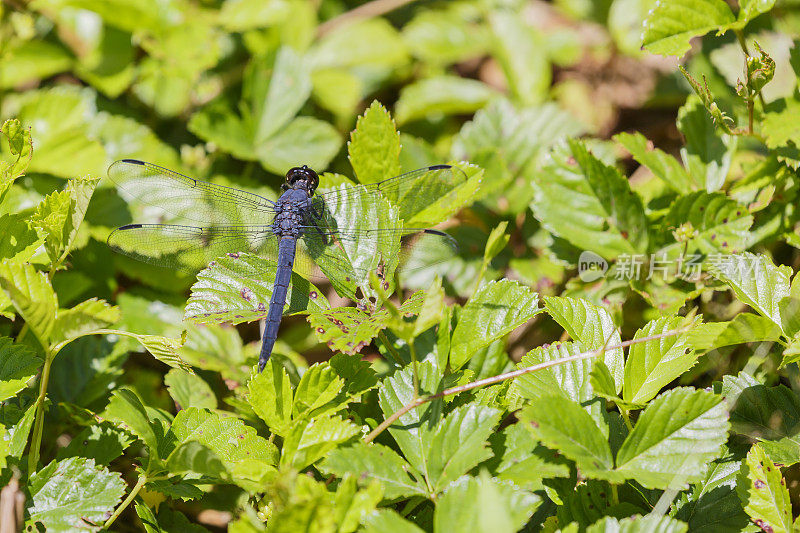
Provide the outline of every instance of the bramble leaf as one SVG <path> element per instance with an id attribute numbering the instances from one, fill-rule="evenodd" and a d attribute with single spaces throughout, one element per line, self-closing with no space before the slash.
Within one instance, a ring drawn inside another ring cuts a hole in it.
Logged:
<path id="1" fill-rule="evenodd" d="M 24 320 L 44 348 L 48 348 L 55 323 L 58 304 L 56 295 L 47 276 L 44 272 L 37 272 L 33 266 L 27 263 L 21 263 L 14 261 L 2 261 L 0 265 L 0 286 L 14 305 L 15 309 Z"/>
<path id="2" fill-rule="evenodd" d="M 681 56 L 690 49 L 690 40 L 694 37 L 706 34 L 711 31 L 719 30 L 736 20 L 728 4 L 723 0 L 676 0 L 668 2 L 657 2 L 644 23 L 643 42 L 643 48 L 654 54 Z"/>
<path id="3" fill-rule="evenodd" d="M 757 525 L 763 529 L 776 532 L 793 532 L 792 515 L 792 508 L 789 491 L 783 478 L 780 470 L 769 458 L 759 444 L 754 444 L 747 455 L 747 459 L 743 463 L 737 483 L 737 491 L 745 511 Z"/>
<path id="4" fill-rule="evenodd" d="M 27 385 L 30 380 L 36 375 L 42 363 L 42 359 L 38 356 L 27 346 L 13 343 L 12 339 L 5 337 L 0 337 L 0 402 L 14 396 Z"/>
<path id="5" fill-rule="evenodd" d="M 363 184 L 374 183 L 400 174 L 401 170 L 399 161 L 400 151 L 400 138 L 389 113 L 376 99 L 357 121 L 355 130 L 351 134 L 351 140 L 348 144 L 349 161 L 359 182 Z"/>
<path id="6" fill-rule="evenodd" d="M 81 457 L 71 457 L 59 462 L 54 461 L 31 476 L 29 486 L 32 503 L 28 509 L 31 523 L 41 522 L 48 530 L 63 531 L 77 529 L 95 531 L 99 531 L 104 520 L 108 518 L 121 500 L 125 490 L 125 484 L 120 474 L 95 465 L 94 459 Z"/>
<path id="7" fill-rule="evenodd" d="M 216 409 L 217 405 L 217 399 L 208 383 L 196 374 L 191 374 L 178 368 L 172 368 L 164 378 L 164 382 L 171 396 L 180 409 L 185 409 L 189 407 Z"/>
<path id="8" fill-rule="evenodd" d="M 399 125 L 426 118 L 434 114 L 461 114 L 474 112 L 486 105 L 496 94 L 494 90 L 484 83 L 470 79 L 447 75 L 424 79 L 405 86 L 401 90 L 395 109 L 395 118 Z"/>

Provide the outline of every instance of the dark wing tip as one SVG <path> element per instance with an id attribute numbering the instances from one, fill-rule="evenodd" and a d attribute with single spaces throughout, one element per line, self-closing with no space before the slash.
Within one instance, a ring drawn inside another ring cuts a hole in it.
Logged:
<path id="1" fill-rule="evenodd" d="M 446 164 L 440 164 L 436 165 L 433 165 L 427 168 L 430 170 L 434 170 L 447 169 L 454 168 L 450 165 Z"/>
<path id="2" fill-rule="evenodd" d="M 134 224 L 128 224 L 118 227 L 117 230 L 125 230 L 141 228 L 143 224 L 139 224 L 138 223 Z"/>
<path id="3" fill-rule="evenodd" d="M 124 163 L 135 164 L 144 166 L 145 164 L 143 161 L 135 159 L 121 159 L 123 160 L 119 160 Z"/>

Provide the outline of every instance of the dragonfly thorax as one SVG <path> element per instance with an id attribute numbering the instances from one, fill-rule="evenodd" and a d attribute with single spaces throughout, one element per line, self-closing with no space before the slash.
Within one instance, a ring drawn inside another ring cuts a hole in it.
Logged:
<path id="1" fill-rule="evenodd" d="M 286 177 L 286 183 L 281 186 L 284 191 L 292 189 L 299 189 L 305 191 L 308 197 L 311 197 L 319 184 L 319 178 L 316 172 L 308 166 L 304 165 L 300 167 L 294 167 L 287 172 Z"/>

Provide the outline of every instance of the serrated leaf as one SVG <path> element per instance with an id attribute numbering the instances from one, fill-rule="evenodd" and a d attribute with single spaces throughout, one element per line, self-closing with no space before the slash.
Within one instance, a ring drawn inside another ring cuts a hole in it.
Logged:
<path id="1" fill-rule="evenodd" d="M 0 337 L 0 401 L 13 397 L 38 373 L 43 361 L 27 346 L 13 343 L 12 339 L 5 337 Z"/>
<path id="2" fill-rule="evenodd" d="M 180 443 L 173 449 L 165 460 L 166 466 L 171 473 L 176 474 L 194 473 L 216 479 L 225 479 L 227 475 L 227 470 L 221 459 L 207 446 L 195 440 L 189 440 Z"/>
<path id="3" fill-rule="evenodd" d="M 310 70 L 306 60 L 295 52 L 291 47 L 285 46 L 278 50 L 269 83 L 262 102 L 257 102 L 254 107 L 256 111 L 256 127 L 254 141 L 256 145 L 271 137 L 296 115 L 310 95 L 311 91 Z"/>
<path id="4" fill-rule="evenodd" d="M 621 481 L 622 477 L 613 475 L 613 457 L 606 438 L 594 419 L 578 403 L 560 396 L 544 396 L 519 413 L 519 418 L 532 435 L 546 446 L 558 451 L 575 462 L 583 474 L 590 477 L 600 477 Z"/>
<path id="5" fill-rule="evenodd" d="M 99 531 L 104 520 L 110 517 L 115 507 L 121 500 L 125 490 L 125 484 L 119 473 L 109 471 L 105 468 L 97 467 L 94 460 L 81 457 L 72 457 L 58 462 L 54 461 L 39 471 L 33 474 L 28 485 L 31 497 L 31 504 L 28 509 L 31 523 L 41 522 L 48 530 L 61 531 L 74 529 Z"/>
<path id="6" fill-rule="evenodd" d="M 525 525 L 538 507 L 541 501 L 540 497 L 522 490 L 513 484 L 492 479 L 485 472 L 478 477 L 465 476 L 451 485 L 437 503 L 434 515 L 434 532 L 459 531 L 473 531 L 483 533 L 514 533 Z"/>
<path id="7" fill-rule="evenodd" d="M 369 345 L 374 337 L 388 325 L 389 313 L 384 309 L 380 310 L 373 315 L 354 307 L 343 307 L 324 311 L 320 313 L 313 313 L 308 316 L 309 323 L 319 341 L 326 343 L 330 349 L 349 354 L 359 353 L 365 346 Z"/>
<path id="8" fill-rule="evenodd" d="M 362 442 L 356 442 L 350 447 L 338 447 L 330 452 L 319 467 L 324 472 L 343 477 L 348 473 L 360 479 L 368 478 L 378 480 L 384 489 L 384 496 L 388 499 L 415 496 L 424 496 L 428 493 L 420 474 L 415 471 L 406 461 L 390 448 L 376 443 L 366 444 Z"/>
<path id="9" fill-rule="evenodd" d="M 377 182 L 400 174 L 401 170 L 399 161 L 400 153 L 400 138 L 390 114 L 376 99 L 357 121 L 355 130 L 351 134 L 351 140 L 348 144 L 348 150 L 350 163 L 359 182 L 365 184 Z"/>
<path id="10" fill-rule="evenodd" d="M 262 319 L 266 314 L 274 286 L 276 263 L 251 254 L 240 253 L 220 257 L 198 274 L 196 283 L 192 285 L 191 294 L 185 308 L 185 317 L 197 323 L 208 323 L 231 322 L 235 324 Z M 293 273 L 284 312 L 288 314 L 306 311 L 321 311 L 331 308 L 322 291 L 300 276 Z"/>
<path id="11" fill-rule="evenodd" d="M 170 395 L 179 407 L 183 409 L 190 407 L 216 409 L 217 405 L 217 400 L 215 395 L 208 383 L 196 374 L 191 374 L 177 368 L 173 368 L 168 372 L 164 378 L 164 382 L 168 390 Z"/>
<path id="12" fill-rule="evenodd" d="M 296 418 L 305 413 L 312 413 L 314 417 L 321 414 L 320 410 L 338 396 L 344 385 L 343 381 L 337 375 L 335 371 L 329 364 L 317 363 L 308 368 L 304 373 L 295 390 L 292 408 L 292 417 Z"/>
<path id="13" fill-rule="evenodd" d="M 792 96 L 770 102 L 765 108 L 761 128 L 761 132 L 764 137 L 767 147 L 776 151 L 779 156 L 785 156 L 794 162 L 791 166 L 796 167 L 800 156 L 797 152 L 797 146 L 800 146 L 800 133 L 795 126 L 795 122 L 800 116 L 800 100 Z"/>
<path id="14" fill-rule="evenodd" d="M 793 532 L 792 515 L 792 507 L 789 491 L 778 467 L 769 458 L 759 444 L 754 444 L 747 455 L 747 460 L 743 462 L 737 486 L 737 491 L 745 511 L 758 526 L 764 531 L 783 532 Z"/>
<path id="15" fill-rule="evenodd" d="M 705 351 L 736 344 L 764 341 L 778 341 L 782 335 L 781 328 L 768 318 L 751 313 L 739 313 L 730 321 L 699 324 L 687 333 L 689 337 L 688 343 L 698 350 Z"/>
<path id="16" fill-rule="evenodd" d="M 696 187 L 684 168 L 676 158 L 654 147 L 650 141 L 639 132 L 630 133 L 624 132 L 614 136 L 614 140 L 623 145 L 631 154 L 636 161 L 650 170 L 653 174 L 679 193 L 684 194 L 689 192 Z"/>
<path id="17" fill-rule="evenodd" d="M 666 233 L 684 226 L 688 223 L 694 231 L 691 238 L 683 242 L 676 242 L 662 249 L 661 253 L 699 252 L 707 255 L 717 253 L 733 253 L 747 248 L 751 239 L 749 230 L 753 222 L 753 217 L 745 207 L 720 192 L 709 194 L 699 191 L 679 198 L 671 205 L 663 220 L 663 231 Z"/>
<path id="18" fill-rule="evenodd" d="M 46 249 L 52 263 L 56 263 L 60 256 L 65 244 L 65 226 L 69 215 L 71 199 L 68 191 L 58 191 L 46 196 L 37 206 L 31 218 L 31 225 L 40 230 L 45 240 Z"/>
<path id="19" fill-rule="evenodd" d="M 165 439 L 165 444 L 160 451 L 161 456 L 167 451 L 171 452 L 179 446 L 190 441 L 195 441 L 207 448 L 219 459 L 229 474 L 232 481 L 248 490 L 257 490 L 262 487 L 266 477 L 273 474 L 278 460 L 278 451 L 275 445 L 256 434 L 255 430 L 236 417 L 222 417 L 218 414 L 207 409 L 190 407 L 180 411 L 176 416 Z M 199 448 L 195 449 L 200 453 L 199 457 L 213 457 Z M 166 450 L 166 443 L 176 446 L 171 450 Z M 194 451 L 187 456 L 194 457 Z"/>
<path id="20" fill-rule="evenodd" d="M 445 416 L 443 420 L 434 428 L 424 467 L 416 465 L 436 492 L 443 490 L 452 482 L 492 455 L 486 444 L 490 435 L 500 419 L 500 411 L 489 407 L 473 404 L 456 408 Z"/>
<path id="21" fill-rule="evenodd" d="M 526 105 L 538 104 L 543 100 L 549 91 L 552 75 L 543 36 L 515 12 L 508 10 L 492 10 L 489 19 L 495 41 L 493 57 L 500 63 L 514 98 Z"/>
<path id="22" fill-rule="evenodd" d="M 723 0 L 676 0 L 668 2 L 657 2 L 644 23 L 643 40 L 642 46 L 650 52 L 655 54 L 680 56 L 690 49 L 690 40 L 694 37 L 719 29 L 735 21 L 735 17 L 727 3 Z"/>
<path id="23" fill-rule="evenodd" d="M 722 397 L 704 391 L 687 388 L 675 388 L 663 394 L 650 403 L 642 413 L 632 431 L 624 441 L 617 455 L 617 472 L 628 478 L 635 479 L 645 487 L 661 489 L 685 487 L 687 483 L 699 481 L 704 475 L 709 461 L 719 456 L 722 445 L 726 440 L 729 427 L 727 409 Z"/>
<path id="24" fill-rule="evenodd" d="M 293 392 L 288 374 L 282 365 L 276 362 L 276 358 L 270 358 L 263 371 L 253 375 L 248 383 L 248 402 L 256 413 L 267 425 L 272 432 L 285 437 L 290 430 L 293 399 Z"/>
<path id="25" fill-rule="evenodd" d="M 539 447 L 535 451 L 536 443 L 522 423 L 517 423 L 503 429 L 489 438 L 495 457 L 492 461 L 492 473 L 500 480 L 510 481 L 519 487 L 531 491 L 542 490 L 544 487 L 543 480 L 552 478 L 569 476 L 569 467 L 563 459 L 560 463 L 553 462 L 553 458 L 546 455 L 547 450 Z M 494 466 L 495 460 L 499 462 Z"/>
<path id="26" fill-rule="evenodd" d="M 349 440 L 360 432 L 360 428 L 348 420 L 335 416 L 326 415 L 321 417 L 307 418 L 300 418 L 294 425 L 291 431 L 286 435 L 281 453 L 281 464 L 301 470 L 324 457 L 339 445 Z"/>
<path id="27" fill-rule="evenodd" d="M 589 376 L 593 365 L 593 360 L 589 358 L 567 362 L 525 374 L 516 378 L 511 386 L 511 391 L 526 399 L 534 401 L 546 396 L 561 395 L 566 398 L 582 403 L 592 399 L 595 395 L 589 380 Z M 582 343 L 562 342 L 533 349 L 524 356 L 517 365 L 519 369 L 551 361 L 555 361 L 579 354 L 585 349 Z"/>
<path id="28" fill-rule="evenodd" d="M 9 148 L 13 161 L 0 160 L 0 202 L 1 204 L 7 192 L 15 180 L 19 177 L 24 174 L 31 160 L 33 151 L 31 135 L 29 130 L 22 127 L 20 121 L 16 119 L 8 119 L 3 124 L 0 131 L 9 143 Z"/>
<path id="29" fill-rule="evenodd" d="M 495 91 L 487 85 L 475 80 L 448 75 L 443 75 L 436 77 L 424 79 L 405 86 L 401 89 L 395 108 L 395 119 L 399 124 L 403 124 L 435 115 L 468 114 L 474 112 L 483 107 L 496 95 Z"/>
<path id="30" fill-rule="evenodd" d="M 751 307 L 763 316 L 767 317 L 780 327 L 781 321 L 779 303 L 782 299 L 790 294 L 790 278 L 793 270 L 787 266 L 775 266 L 769 257 L 746 252 L 741 254 L 724 256 L 716 263 L 712 262 L 711 273 L 719 279 L 729 285 L 739 300 Z"/>
<path id="31" fill-rule="evenodd" d="M 181 357 L 178 350 L 184 345 L 185 338 L 176 339 L 155 335 L 141 335 L 118 331 L 116 332 L 134 338 L 155 358 L 173 368 L 179 368 L 189 372 L 193 372 L 192 368 Z"/>
<path id="32" fill-rule="evenodd" d="M 118 322 L 121 316 L 119 307 L 113 306 L 102 300 L 91 298 L 80 303 L 69 309 L 62 309 L 58 311 L 53 332 L 54 339 L 63 340 L 72 339 Z"/>
<path id="33" fill-rule="evenodd" d="M 534 176 L 534 198 L 531 206 L 537 218 L 547 230 L 565 239 L 578 248 L 595 252 L 608 259 L 624 254 L 644 253 L 648 240 L 647 232 L 642 229 L 648 227 L 641 198 L 631 190 L 628 181 L 616 168 L 606 165 L 589 152 L 580 141 L 570 141 L 568 146 L 554 151 L 546 156 L 543 164 Z"/>
<path id="34" fill-rule="evenodd" d="M 106 465 L 123 454 L 124 450 L 135 440 L 124 431 L 107 422 L 88 426 L 75 435 L 67 446 L 59 450 L 57 457 L 60 460 L 68 457 L 79 456 L 93 459 L 99 465 Z"/>
<path id="35" fill-rule="evenodd" d="M 415 191 L 413 195 L 407 194 L 399 204 L 401 217 L 409 227 L 428 227 L 435 226 L 447 220 L 464 208 L 477 200 L 484 175 L 484 170 L 474 165 L 459 163 L 454 165 L 466 175 L 466 180 L 456 184 L 451 190 L 442 190 L 441 178 L 433 174 L 426 175 L 427 179 L 420 179 L 415 186 Z"/>
<path id="36" fill-rule="evenodd" d="M 453 369 L 461 368 L 477 350 L 502 337 L 529 320 L 542 310 L 537 308 L 538 296 L 516 282 L 505 280 L 485 284 L 468 300 L 460 314 L 458 324 L 453 332 L 450 350 L 450 364 Z"/>
<path id="37" fill-rule="evenodd" d="M 42 272 L 37 272 L 33 266 L 27 263 L 22 263 L 11 261 L 2 261 L 0 265 L 0 286 L 14 305 L 16 310 L 44 348 L 48 347 L 55 322 L 58 305 L 56 295 L 46 274 Z"/>
<path id="38" fill-rule="evenodd" d="M 133 433 L 148 447 L 151 459 L 158 460 L 159 445 L 161 441 L 161 428 L 157 422 L 151 421 L 144 405 L 136 393 L 129 389 L 123 388 L 111 392 L 111 398 L 102 416 L 106 419 Z"/>
<path id="39" fill-rule="evenodd" d="M 684 331 L 678 334 L 640 342 L 632 345 L 625 363 L 625 375 L 621 398 L 629 402 L 643 404 L 655 397 L 662 388 L 691 368 L 699 355 L 689 342 L 689 331 Z M 635 333 L 634 340 L 655 336 L 686 327 L 690 329 L 697 321 L 687 325 L 682 317 L 663 317 L 649 322 Z"/>
<path id="40" fill-rule="evenodd" d="M 771 11 L 775 4 L 775 0 L 739 0 L 739 6 L 740 8 L 737 17 L 738 24 L 739 22 L 742 28 L 752 19 L 759 15 Z"/>
<path id="41" fill-rule="evenodd" d="M 621 344 L 621 338 L 610 313 L 604 308 L 596 305 L 584 299 L 580 299 L 561 297 L 545 297 L 545 308 L 555 321 L 559 323 L 572 338 L 588 349 L 595 349 Z M 616 390 L 621 390 L 624 364 L 624 357 L 622 348 L 613 348 L 605 351 L 602 359 L 613 376 Z"/>

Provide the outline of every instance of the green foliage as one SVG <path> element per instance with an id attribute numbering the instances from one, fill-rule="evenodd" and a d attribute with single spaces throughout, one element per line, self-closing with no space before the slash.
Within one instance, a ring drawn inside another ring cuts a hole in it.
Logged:
<path id="1" fill-rule="evenodd" d="M 699 531 L 796 530 L 789 484 L 800 458 L 800 398 L 796 387 L 800 348 L 800 149 L 800 65 L 791 44 L 800 40 L 797 5 L 771 0 L 608 0 L 407 2 L 400 6 L 339 0 L 109 1 L 40 0 L 0 6 L 0 402 L 0 473 L 7 492 L 24 502 L 22 524 L 49 530 L 254 531 Z M 130 261 L 105 246 L 112 228 L 136 222 L 196 225 L 203 205 L 189 204 L 164 219 L 155 209 L 172 194 L 162 189 L 142 203 L 105 180 L 109 164 L 124 157 L 151 161 L 200 179 L 277 200 L 287 169 L 305 164 L 316 169 L 336 226 L 431 228 L 452 234 L 458 249 L 435 248 L 423 234 L 407 254 L 398 239 L 332 239 L 332 253 L 299 247 L 278 340 L 263 373 L 256 372 L 260 329 L 273 293 L 276 263 L 247 251 L 202 259 L 197 276 Z M 422 176 L 410 187 L 380 197 L 368 186 L 417 168 L 448 163 L 454 169 Z M 679 65 L 652 57 L 681 56 Z"/>

